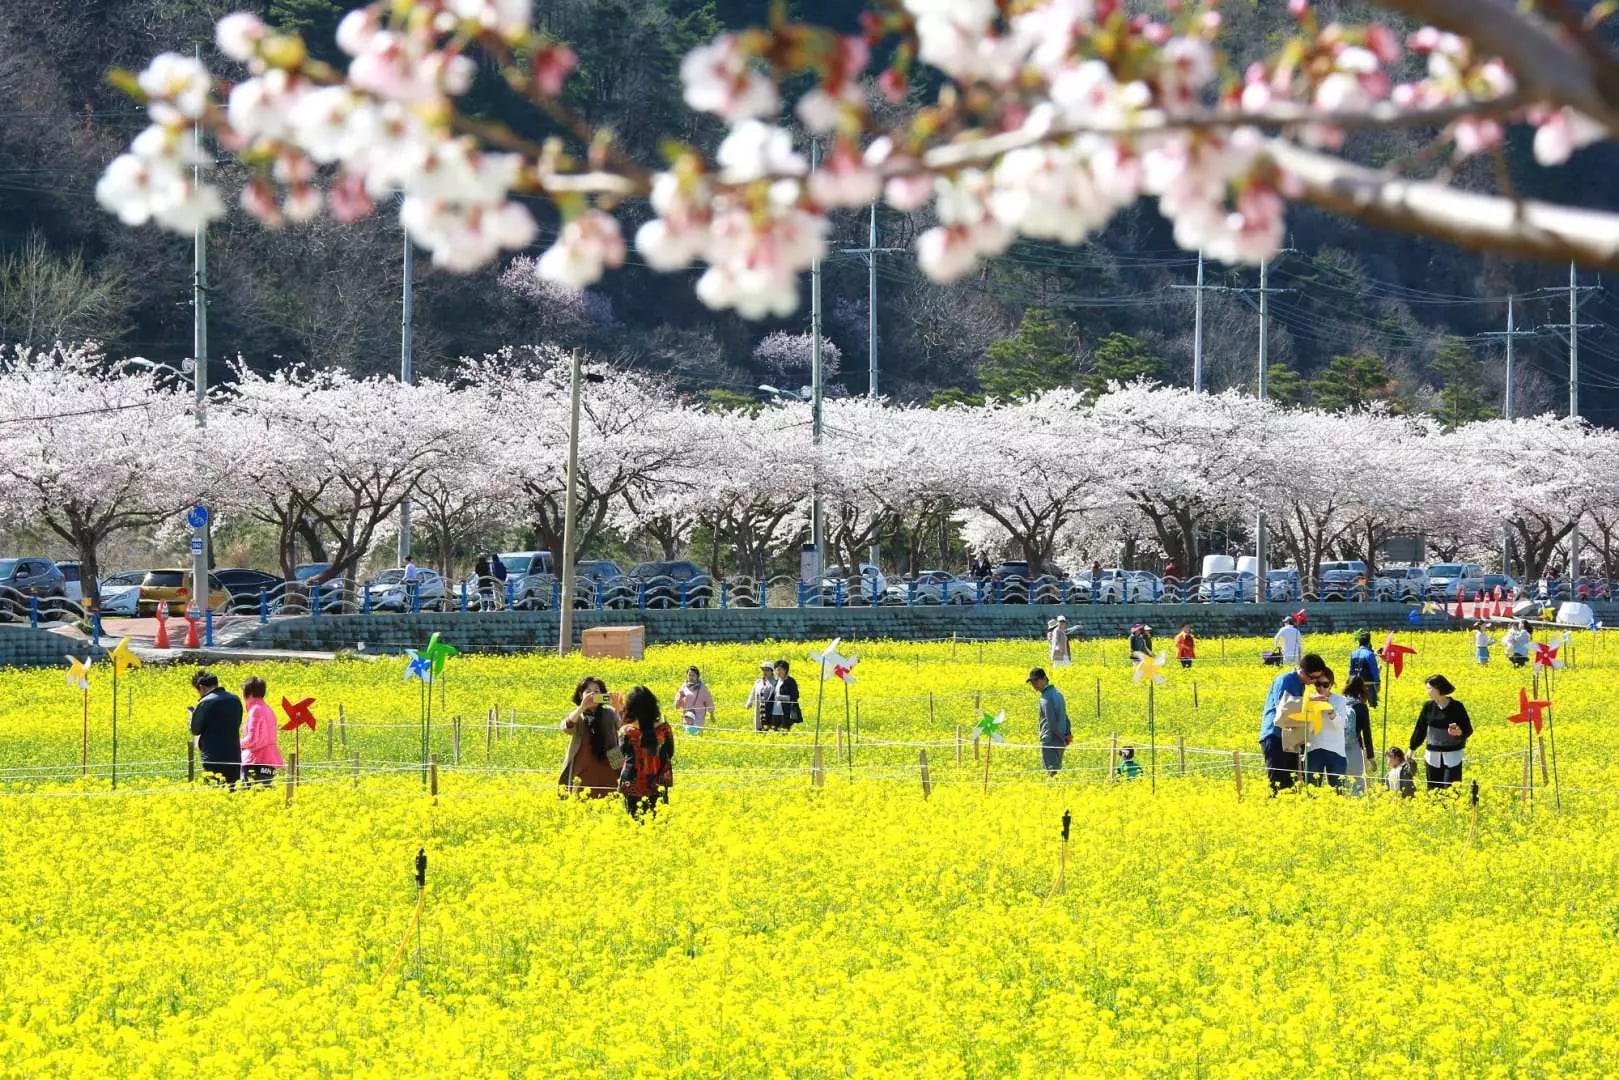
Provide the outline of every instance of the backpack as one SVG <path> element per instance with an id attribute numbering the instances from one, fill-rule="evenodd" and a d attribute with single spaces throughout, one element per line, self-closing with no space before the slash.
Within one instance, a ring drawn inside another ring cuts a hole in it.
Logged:
<path id="1" fill-rule="evenodd" d="M 1358 678 L 1367 679 L 1370 670 L 1365 657 L 1358 649 L 1350 658 L 1348 669 L 1348 678 L 1352 680 Z"/>
<path id="2" fill-rule="evenodd" d="M 644 746 L 640 727 L 632 723 L 625 726 L 622 731 L 629 748 L 620 774 L 619 787 L 622 794 L 641 797 L 651 796 L 672 786 L 672 732 L 668 724 L 660 721 L 656 726 L 656 741 L 651 747 Z"/>

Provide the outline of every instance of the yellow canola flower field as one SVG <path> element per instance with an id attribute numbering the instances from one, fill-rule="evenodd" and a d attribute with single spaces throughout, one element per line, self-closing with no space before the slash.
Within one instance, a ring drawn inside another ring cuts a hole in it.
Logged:
<path id="1" fill-rule="evenodd" d="M 1390 737 L 1407 741 L 1427 672 L 1446 671 L 1478 725 L 1467 776 L 1485 780 L 1476 817 L 1466 797 L 1268 797 L 1251 757 L 1238 800 L 1230 752 L 1251 752 L 1268 679 L 1255 641 L 1203 642 L 1200 664 L 1157 689 L 1158 784 L 1106 780 L 1113 734 L 1147 751 L 1146 704 L 1118 642 L 1081 645 L 1073 667 L 1052 672 L 1075 716 L 1075 749 L 1057 781 L 1035 769 L 1032 692 L 1020 684 L 1041 644 L 854 644 L 860 723 L 851 754 L 838 752 L 843 688 L 828 683 L 823 725 L 824 787 L 812 788 L 813 733 L 753 734 L 739 708 L 760 656 L 792 658 L 808 698 L 816 688 L 805 644 L 656 648 L 640 663 L 476 658 L 452 659 L 431 742 L 442 788 L 430 798 L 419 776 L 421 695 L 396 661 L 220 668 L 227 685 L 263 673 L 274 698 L 314 696 L 324 729 L 302 739 L 305 774 L 290 806 L 281 791 L 229 794 L 184 782 L 186 670 L 141 669 L 119 682 L 135 706 L 121 721 L 119 792 L 110 790 L 107 671 L 92 673 L 90 775 L 79 777 L 80 698 L 57 671 L 0 674 L 0 1075 L 723 1076 L 1609 1076 L 1619 1042 L 1619 789 L 1602 706 L 1618 655 L 1592 634 L 1575 639 L 1576 664 L 1553 685 L 1562 809 L 1539 784 L 1526 806 L 1521 789 L 1526 729 L 1506 723 L 1526 676 L 1500 663 L 1472 668 L 1461 634 L 1401 636 L 1419 651 L 1393 692 Z M 634 823 L 616 800 L 569 802 L 555 797 L 563 702 L 581 672 L 599 669 L 616 690 L 644 680 L 668 698 L 689 661 L 703 666 L 723 707 L 716 727 L 680 738 L 672 800 L 652 822 Z M 1007 715 L 1007 744 L 985 760 L 955 741 L 975 698 Z M 416 937 L 413 860 L 421 847 L 430 859 Z M 1348 638 L 1310 638 L 1342 673 Z M 325 727 L 341 702 L 346 724 L 328 760 Z M 924 799 L 918 757 L 926 750 L 933 789 Z M 462 716 L 461 765 L 454 765 L 454 716 Z M 1074 819 L 1065 858 L 1059 834 L 1064 810 Z"/>

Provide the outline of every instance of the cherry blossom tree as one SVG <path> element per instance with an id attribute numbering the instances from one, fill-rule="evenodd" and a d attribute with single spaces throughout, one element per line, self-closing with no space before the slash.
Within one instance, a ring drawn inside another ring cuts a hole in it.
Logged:
<path id="1" fill-rule="evenodd" d="M 171 373 L 139 361 L 116 365 L 107 362 L 93 343 L 42 350 L 0 346 L 0 517 L 11 525 L 40 525 L 72 547 L 79 559 L 86 600 L 98 603 L 99 554 L 107 540 L 127 532 L 151 528 L 197 501 L 204 490 L 196 466 L 200 458 L 192 398 L 176 386 Z"/>
<path id="2" fill-rule="evenodd" d="M 400 222 L 442 267 L 468 270 L 536 240 L 536 220 L 518 196 L 549 198 L 565 220 L 535 269 L 547 281 L 582 289 L 625 262 L 628 246 L 614 212 L 626 199 L 648 198 L 655 215 L 633 237 L 640 258 L 663 272 L 706 263 L 695 289 L 705 304 L 753 318 L 790 315 L 798 304 L 798 275 L 827 250 L 828 213 L 881 198 L 900 211 L 931 206 L 936 223 L 916 239 L 919 264 L 937 282 L 956 280 L 1020 236 L 1075 244 L 1143 196 L 1154 196 L 1180 244 L 1226 262 L 1258 262 L 1280 248 L 1290 198 L 1379 227 L 1414 231 L 1505 254 L 1619 266 L 1619 214 L 1566 207 L 1414 176 L 1423 160 L 1494 157 L 1504 178 L 1503 143 L 1510 126 L 1532 128 L 1535 160 L 1548 167 L 1619 131 L 1619 60 L 1599 32 L 1607 4 L 1584 16 L 1564 0 L 1521 6 L 1494 0 L 1383 0 L 1377 5 L 1426 25 L 1403 38 L 1386 21 L 1327 21 L 1308 0 L 1288 0 L 1295 30 L 1268 54 L 1245 54 L 1224 36 L 1225 21 L 1213 0 L 1172 0 L 1155 13 L 1131 14 L 1121 0 L 876 0 L 856 36 L 777 16 L 767 26 L 723 34 L 689 52 L 681 66 L 685 105 L 728 126 L 714 154 L 670 142 L 662 168 L 635 161 L 621 143 L 564 102 L 578 60 L 571 47 L 533 27 L 530 0 L 379 0 L 344 17 L 335 36 L 343 64 L 315 61 L 303 40 L 242 11 L 217 23 L 217 49 L 246 76 L 224 81 L 195 59 L 169 52 L 114 80 L 148 109 L 152 121 L 99 179 L 96 198 L 124 221 L 189 233 L 225 212 L 218 186 L 191 173 L 212 163 L 189 136 L 196 123 L 252 170 L 242 205 L 266 223 L 306 220 L 324 211 L 350 221 L 401 189 Z M 495 68 L 558 135 L 541 141 L 461 107 L 481 63 Z M 1357 161 L 1352 133 L 1394 128 L 1439 131 L 1431 152 L 1391 166 Z M 814 172 L 781 120 L 787 108 L 827 151 Z M 919 109 L 874 108 L 874 93 L 895 104 L 938 85 Z"/>
<path id="3" fill-rule="evenodd" d="M 808 379 L 812 368 L 813 334 L 792 334 L 778 330 L 763 338 L 755 347 L 752 354 L 754 360 L 776 375 Z M 834 379 L 840 371 L 842 354 L 838 346 L 828 338 L 822 337 L 822 370 L 824 379 Z"/>
<path id="4" fill-rule="evenodd" d="M 461 430 L 458 409 L 449 406 L 451 390 L 431 379 L 412 386 L 390 378 L 357 379 L 341 371 L 289 370 L 266 376 L 238 367 L 232 392 L 210 416 L 209 444 L 230 447 L 230 457 L 241 464 L 215 480 L 221 500 L 277 528 L 283 575 L 293 577 L 295 537 L 305 528 L 320 540 L 330 568 L 314 580 L 316 584 L 354 574 L 377 534 L 430 468 L 453 456 Z"/>

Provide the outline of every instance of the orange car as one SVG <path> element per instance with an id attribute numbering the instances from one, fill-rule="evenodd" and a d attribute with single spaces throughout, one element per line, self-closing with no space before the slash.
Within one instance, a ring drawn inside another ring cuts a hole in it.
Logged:
<path id="1" fill-rule="evenodd" d="M 182 617 L 189 605 L 191 573 L 190 569 L 155 569 L 147 572 L 141 583 L 137 605 L 137 614 L 142 617 L 154 616 L 159 606 L 164 604 L 170 617 Z M 208 608 L 218 611 L 230 603 L 230 594 L 214 575 L 210 575 L 210 594 Z"/>

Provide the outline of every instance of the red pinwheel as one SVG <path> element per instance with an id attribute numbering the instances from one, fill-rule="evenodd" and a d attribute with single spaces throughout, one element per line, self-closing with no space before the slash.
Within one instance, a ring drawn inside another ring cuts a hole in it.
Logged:
<path id="1" fill-rule="evenodd" d="M 1378 654 L 1395 677 L 1400 677 L 1403 672 L 1404 658 L 1409 655 L 1415 655 L 1416 649 L 1395 642 L 1393 633 L 1390 633 Z"/>
<path id="2" fill-rule="evenodd" d="M 313 733 L 316 729 L 317 721 L 311 710 L 315 698 L 306 698 L 296 703 L 291 703 L 284 697 L 281 704 L 283 712 L 287 717 L 287 723 L 282 726 L 281 730 L 290 731 L 306 725 Z"/>
<path id="3" fill-rule="evenodd" d="M 1291 621 L 1297 626 L 1302 626 L 1306 624 L 1308 616 L 1306 610 L 1301 608 L 1291 616 Z"/>
<path id="4" fill-rule="evenodd" d="M 1561 669 L 1565 666 L 1558 655 L 1559 646 L 1542 643 L 1536 643 L 1533 659 L 1534 666 L 1549 669 Z"/>
<path id="5" fill-rule="evenodd" d="M 1538 700 L 1530 699 L 1527 692 L 1520 688 L 1519 696 L 1520 700 L 1520 708 L 1518 713 L 1509 717 L 1510 722 L 1517 724 L 1527 723 L 1532 724 L 1536 735 L 1541 732 L 1544 718 L 1542 713 L 1552 705 L 1551 700 Z"/>

